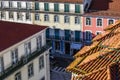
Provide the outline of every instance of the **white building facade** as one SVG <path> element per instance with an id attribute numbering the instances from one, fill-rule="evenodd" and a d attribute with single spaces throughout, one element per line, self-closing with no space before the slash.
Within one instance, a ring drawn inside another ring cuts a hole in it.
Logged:
<path id="1" fill-rule="evenodd" d="M 38 28 L 38 27 L 42 27 L 44 26 L 36 26 L 25 24 L 13 23 L 5 22 L 0 22 L 1 25 L 1 30 L 5 31 L 4 30 L 4 28 L 2 28 L 7 26 L 3 26 L 7 24 L 10 25 L 11 29 L 9 31 L 7 35 L 9 36 L 6 36 L 12 39 L 9 39 L 8 44 L 7 44 L 6 40 L 2 41 L 1 39 L 1 43 L 5 43 L 6 46 L 0 46 L 0 80 L 50 80 L 49 57 L 49 48 L 51 48 L 46 45 L 45 29 L 46 31 L 45 25 L 44 28 L 43 29 Z M 29 30 L 33 30 L 32 32 L 30 31 L 30 34 L 29 32 L 27 33 L 27 28 Z M 37 28 L 38 29 L 33 28 L 32 27 L 37 27 Z M 21 29 L 21 27 L 23 28 L 24 26 L 24 29 Z M 3 39 L 5 39 L 6 38 L 4 36 Z M 10 44 L 12 45 L 10 47 L 9 44 Z M 32 28 L 31 29 L 28 28 L 30 27 Z M 8 29 L 9 27 L 9 26 L 7 27 Z M 15 35 L 16 33 L 17 35 L 17 36 Z M 2 36 L 1 33 L 0 35 Z M 30 37 L 25 37 L 28 36 Z M 16 43 L 14 44 L 11 43 Z M 17 29 L 17 33 L 16 31 Z M 24 34 L 25 32 L 26 34 Z M 14 40 L 13 38 L 14 36 Z M 13 26 L 15 27 L 12 27 Z M 20 27 L 17 27 L 18 26 Z M 15 28 L 16 27 L 18 28 Z M 13 36 L 10 36 L 11 35 Z M 14 41 L 11 41 L 12 40 Z"/>
<path id="2" fill-rule="evenodd" d="M 20 22 L 34 24 L 49 26 L 49 30 L 48 28 L 46 32 L 47 41 L 51 41 L 52 43 L 52 53 L 57 53 L 55 52 L 62 54 L 66 54 L 71 55 L 81 48 L 83 40 L 82 23 L 83 23 L 82 18 L 83 20 L 82 16 L 84 13 L 84 8 L 87 3 L 87 5 L 92 1 L 90 0 L 81 0 L 61 1 L 63 0 L 59 1 L 53 0 L 54 1 L 46 0 L 42 0 L 36 1 L 32 0 L 26 1 L 22 0 L 22 1 L 17 0 L 13 1 L 15 0 L 10 1 L 11 0 L 7 1 L 1 1 L 1 6 L 0 4 L 1 10 L 1 17 L 0 19 L 3 20 L 18 22 Z M 4 6 L 4 3 L 6 6 L 6 3 L 8 7 Z M 9 18 L 11 15 L 12 19 Z M 4 13 L 6 14 L 3 14 Z"/>

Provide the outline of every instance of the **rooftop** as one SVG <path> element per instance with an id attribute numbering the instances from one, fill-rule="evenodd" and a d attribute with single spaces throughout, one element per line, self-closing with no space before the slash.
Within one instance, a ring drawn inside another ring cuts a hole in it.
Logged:
<path id="1" fill-rule="evenodd" d="M 89 11 L 91 11 L 87 13 L 84 15 L 88 15 L 99 16 L 103 16 L 116 17 L 120 17 L 120 7 L 119 3 L 120 5 L 120 0 L 92 0 L 91 7 L 90 5 Z"/>
<path id="2" fill-rule="evenodd" d="M 119 80 L 120 78 L 120 21 L 117 21 L 115 24 L 111 25 L 110 24 L 107 28 L 103 29 L 106 31 L 102 34 L 100 34 L 93 39 L 93 43 L 89 46 L 86 46 L 77 53 L 74 55 L 75 59 L 67 68 L 66 70 L 70 72 L 74 73 L 78 75 L 76 78 L 75 76 L 75 80 L 80 79 L 85 80 L 89 80 L 87 79 L 92 80 Z"/>
<path id="3" fill-rule="evenodd" d="M 46 26 L 42 26 L 27 24 L 18 23 L 10 22 L 0 21 L 0 38 L 1 36 L 0 41 L 0 51 L 4 50 L 4 49 L 8 48 L 13 45 L 31 36 L 37 33 L 46 28 Z"/>

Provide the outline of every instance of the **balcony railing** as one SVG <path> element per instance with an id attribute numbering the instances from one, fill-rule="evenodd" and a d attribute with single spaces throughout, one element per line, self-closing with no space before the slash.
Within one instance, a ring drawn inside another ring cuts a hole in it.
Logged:
<path id="1" fill-rule="evenodd" d="M 79 42 L 83 42 L 83 39 L 81 38 L 77 39 L 77 38 L 66 37 L 60 36 L 50 36 L 46 38 L 48 39 L 46 40 L 62 40 L 66 41 Z"/>
<path id="2" fill-rule="evenodd" d="M 27 56 L 23 56 L 16 64 L 13 64 L 9 67 L 1 72 L 0 73 L 0 80 L 2 80 L 8 76 L 13 73 L 17 70 L 19 69 L 29 62 L 34 59 L 41 54 L 50 48 L 50 45 L 45 45 L 45 46 L 41 48 L 41 49 L 34 52 Z"/>

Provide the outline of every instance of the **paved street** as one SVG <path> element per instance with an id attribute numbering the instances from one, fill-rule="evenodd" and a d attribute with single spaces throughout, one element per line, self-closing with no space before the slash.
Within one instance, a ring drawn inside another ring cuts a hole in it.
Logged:
<path id="1" fill-rule="evenodd" d="M 52 70 L 51 73 L 51 80 L 70 80 L 71 78 L 71 74 L 70 73 L 57 71 Z"/>
<path id="2" fill-rule="evenodd" d="M 50 64 L 51 62 L 51 80 L 71 80 L 71 73 L 66 72 L 65 69 L 72 61 L 74 59 L 71 58 L 59 55 L 54 55 L 54 58 L 52 58 Z"/>

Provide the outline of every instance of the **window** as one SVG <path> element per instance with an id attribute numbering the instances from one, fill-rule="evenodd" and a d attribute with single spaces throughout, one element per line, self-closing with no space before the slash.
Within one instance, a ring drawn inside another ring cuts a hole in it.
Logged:
<path id="1" fill-rule="evenodd" d="M 65 40 L 70 40 L 71 36 L 70 34 L 70 30 L 65 30 L 64 33 L 65 31 L 64 36 L 65 34 Z"/>
<path id="2" fill-rule="evenodd" d="M 4 8 L 4 4 L 5 5 L 3 0 L 2 2 L 1 0 L 1 8 Z"/>
<path id="3" fill-rule="evenodd" d="M 47 13 L 45 16 L 44 14 L 44 21 L 49 21 L 49 17 Z"/>
<path id="4" fill-rule="evenodd" d="M 86 25 L 91 25 L 91 18 L 86 18 Z"/>
<path id="5" fill-rule="evenodd" d="M 64 23 L 69 23 L 70 21 L 69 20 L 69 16 L 64 16 Z"/>
<path id="6" fill-rule="evenodd" d="M 13 6 L 13 5 L 12 1 L 9 1 L 9 8 L 12 8 Z"/>
<path id="7" fill-rule="evenodd" d="M 13 19 L 13 12 L 9 12 L 9 19 Z"/>
<path id="8" fill-rule="evenodd" d="M 60 42 L 59 41 L 55 41 L 55 50 L 60 50 Z"/>
<path id="9" fill-rule="evenodd" d="M 31 9 L 31 3 L 27 1 L 26 4 L 26 9 Z"/>
<path id="10" fill-rule="evenodd" d="M 80 13 L 80 5 L 76 4 L 75 5 L 75 13 Z"/>
<path id="11" fill-rule="evenodd" d="M 35 2 L 35 10 L 39 10 L 39 2 Z"/>
<path id="12" fill-rule="evenodd" d="M 6 17 L 5 12 L 3 10 L 1 13 L 1 19 L 5 19 Z"/>
<path id="13" fill-rule="evenodd" d="M 23 18 L 22 13 L 21 12 L 17 12 L 17 20 L 22 20 Z"/>
<path id="14" fill-rule="evenodd" d="M 80 24 L 80 18 L 79 17 L 75 17 L 75 24 Z"/>
<path id="15" fill-rule="evenodd" d="M 31 52 L 31 42 L 27 42 L 29 43 L 25 43 L 24 47 L 25 45 L 25 51 L 26 55 L 30 54 Z"/>
<path id="16" fill-rule="evenodd" d="M 37 40 L 37 49 L 40 50 L 41 48 L 42 43 L 41 39 L 42 41 L 41 36 L 38 36 L 36 40 Z"/>
<path id="17" fill-rule="evenodd" d="M 56 15 L 54 17 L 54 22 L 59 22 L 59 17 L 60 16 Z"/>
<path id="18" fill-rule="evenodd" d="M 96 31 L 96 35 L 97 35 L 101 34 L 101 31 Z"/>
<path id="19" fill-rule="evenodd" d="M 3 57 L 0 57 L 0 71 L 1 73 L 4 69 L 4 64 Z"/>
<path id="20" fill-rule="evenodd" d="M 69 12 L 69 4 L 65 3 L 67 4 L 64 4 L 64 12 Z"/>
<path id="21" fill-rule="evenodd" d="M 40 20 L 39 13 L 35 13 L 35 20 Z"/>
<path id="22" fill-rule="evenodd" d="M 26 15 L 26 20 L 31 20 L 31 13 L 27 12 Z"/>
<path id="23" fill-rule="evenodd" d="M 60 35 L 59 37 L 60 31 L 59 29 L 55 29 L 54 33 L 55 31 L 55 39 L 59 39 Z"/>
<path id="24" fill-rule="evenodd" d="M 58 3 L 54 3 L 54 11 L 58 12 L 59 10 L 59 4 Z"/>
<path id="25" fill-rule="evenodd" d="M 75 31 L 75 41 L 77 42 L 81 41 L 80 40 L 81 35 L 80 37 L 80 31 Z"/>
<path id="26" fill-rule="evenodd" d="M 114 20 L 113 19 L 109 19 L 111 20 L 108 20 L 108 25 L 113 24 L 114 24 Z"/>
<path id="27" fill-rule="evenodd" d="M 44 55 L 42 55 L 41 57 L 40 55 L 39 62 L 39 69 L 42 70 L 40 69 L 44 68 Z"/>
<path id="28" fill-rule="evenodd" d="M 86 41 L 91 41 L 92 37 L 92 35 L 90 31 L 86 31 L 85 35 L 86 39 Z"/>
<path id="29" fill-rule="evenodd" d="M 97 19 L 97 26 L 102 26 L 102 19 L 98 18 L 100 19 Z"/>
<path id="30" fill-rule="evenodd" d="M 17 2 L 17 8 L 20 9 L 21 7 L 21 2 Z"/>
<path id="31" fill-rule="evenodd" d="M 21 77 L 21 72 L 19 72 L 15 74 L 15 80 L 22 80 Z"/>
<path id="32" fill-rule="evenodd" d="M 28 65 L 28 78 L 32 77 L 34 75 L 33 64 L 34 63 L 32 63 Z"/>
<path id="33" fill-rule="evenodd" d="M 49 11 L 49 4 L 48 3 L 44 3 L 44 9 L 45 11 Z"/>
<path id="34" fill-rule="evenodd" d="M 0 3 L 0 8 L 2 8 L 1 4 L 1 0 Z"/>
<path id="35" fill-rule="evenodd" d="M 11 55 L 12 57 L 11 56 L 12 60 L 12 64 L 16 64 L 18 61 L 18 49 L 17 48 L 11 51 Z"/>
<path id="36" fill-rule="evenodd" d="M 50 38 L 50 29 L 49 27 L 46 31 L 46 38 Z"/>
<path id="37" fill-rule="evenodd" d="M 45 77 L 43 77 L 39 80 L 45 80 Z"/>

